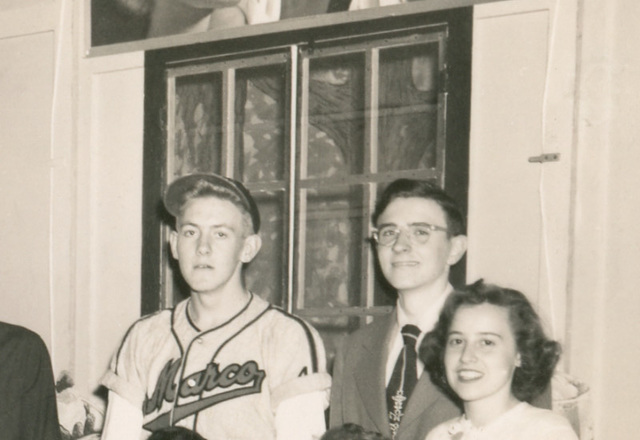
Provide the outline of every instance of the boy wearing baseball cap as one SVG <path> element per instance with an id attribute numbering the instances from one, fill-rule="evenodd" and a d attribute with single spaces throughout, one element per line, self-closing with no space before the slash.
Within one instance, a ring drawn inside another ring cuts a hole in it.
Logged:
<path id="1" fill-rule="evenodd" d="M 171 426 L 186 427 L 209 439 L 309 440 L 319 437 L 325 431 L 324 410 L 328 404 L 330 378 L 326 371 L 324 347 L 317 331 L 304 321 L 270 304 L 245 288 L 242 268 L 256 256 L 261 247 L 259 211 L 251 195 L 240 182 L 216 174 L 195 174 L 179 178 L 168 187 L 164 197 L 165 208 L 176 218 L 175 230 L 170 233 L 170 249 L 190 290 L 190 297 L 172 308 L 141 318 L 127 332 L 102 382 L 111 391 L 102 439 L 114 440 L 146 438 L 151 432 Z"/>

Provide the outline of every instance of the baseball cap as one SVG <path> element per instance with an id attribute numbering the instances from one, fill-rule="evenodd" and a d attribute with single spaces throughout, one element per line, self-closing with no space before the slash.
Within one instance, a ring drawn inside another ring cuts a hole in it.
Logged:
<path id="1" fill-rule="evenodd" d="M 192 191 L 203 181 L 208 183 L 215 187 L 221 188 L 229 191 L 236 195 L 240 201 L 242 206 L 250 215 L 252 221 L 253 229 L 256 234 L 259 230 L 260 224 L 260 218 L 259 211 L 255 202 L 250 193 L 241 182 L 226 177 L 221 175 L 210 173 L 200 173 L 182 176 L 170 183 L 165 192 L 163 201 L 167 211 L 175 217 L 179 216 L 181 208 L 185 202 L 184 197 L 185 193 Z"/>

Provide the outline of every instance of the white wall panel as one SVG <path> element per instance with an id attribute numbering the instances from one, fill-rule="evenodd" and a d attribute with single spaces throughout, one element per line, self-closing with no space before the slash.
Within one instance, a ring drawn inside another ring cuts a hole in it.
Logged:
<path id="1" fill-rule="evenodd" d="M 470 223 L 469 276 L 471 280 L 481 276 L 493 281 L 522 289 L 532 295 L 537 295 L 539 284 L 540 223 L 538 190 L 541 166 L 528 163 L 528 157 L 538 154 L 542 140 L 542 121 L 540 112 L 543 96 L 547 52 L 546 35 L 548 18 L 546 10 L 519 14 L 495 16 L 476 20 L 474 28 L 474 52 L 472 90 L 472 110 L 471 161 Z"/>
<path id="2" fill-rule="evenodd" d="M 50 262 L 50 214 L 52 200 L 50 195 L 51 137 L 51 111 L 53 95 L 53 32 L 44 32 L 37 34 L 0 39 L 0 96 L 2 100 L 0 107 L 0 202 L 2 209 L 0 220 L 0 319 L 28 327 L 40 334 L 51 349 L 52 337 L 51 321 Z"/>
<path id="3" fill-rule="evenodd" d="M 640 160 L 640 125 L 637 120 L 640 109 L 640 54 L 636 43 L 640 35 L 637 19 L 640 15 L 640 3 L 632 0 L 596 0 L 584 3 L 581 13 L 580 69 L 578 93 L 581 98 L 578 106 L 575 221 L 573 232 L 574 252 L 572 282 L 573 298 L 572 302 L 574 337 L 570 353 L 572 368 L 588 380 L 592 388 L 597 439 L 628 439 L 637 437 L 637 409 L 640 404 L 640 377 L 637 373 L 640 360 L 640 346 L 635 339 L 640 329 L 639 261 L 640 257 L 640 205 L 638 164 Z"/>
<path id="4" fill-rule="evenodd" d="M 108 364 L 109 359 L 127 328 L 140 316 L 142 193 L 143 71 L 141 54 L 86 60 L 82 104 L 87 109 L 82 114 L 78 162 L 79 178 L 78 207 L 78 263 L 77 332 L 78 346 L 77 361 L 78 376 L 89 388 L 96 387 Z"/>
<path id="5" fill-rule="evenodd" d="M 566 2 L 560 7 L 557 2 L 520 0 L 476 6 L 474 19 L 470 161 L 468 280 L 472 281 L 481 277 L 489 281 L 519 289 L 528 295 L 538 307 L 549 331 L 560 340 L 565 340 L 568 233 L 570 218 L 570 198 L 575 68 L 575 2 Z M 541 164 L 529 162 L 529 158 L 545 153 L 560 153 L 560 161 Z"/>

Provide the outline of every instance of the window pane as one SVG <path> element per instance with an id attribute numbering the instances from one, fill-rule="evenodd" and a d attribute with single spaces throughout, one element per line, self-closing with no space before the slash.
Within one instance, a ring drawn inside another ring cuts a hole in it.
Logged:
<path id="1" fill-rule="evenodd" d="M 348 55 L 311 59 L 309 65 L 308 143 L 307 160 L 301 164 L 308 177 L 330 177 L 363 172 L 364 156 L 363 152 L 364 102 L 364 55 L 360 53 Z"/>
<path id="2" fill-rule="evenodd" d="M 438 121 L 439 60 L 437 43 L 388 48 L 380 51 L 379 80 L 379 111 L 378 126 L 379 140 L 379 157 L 378 170 L 382 172 L 432 168 L 436 168 L 436 152 L 438 129 L 437 125 Z"/>
<path id="3" fill-rule="evenodd" d="M 242 180 L 246 183 L 251 182 L 259 182 L 280 181 L 285 179 L 286 150 L 285 139 L 285 111 L 287 107 L 286 92 L 286 73 L 284 64 L 273 66 L 261 66 L 257 68 L 238 70 L 236 81 L 235 115 L 236 137 L 235 142 L 236 148 L 235 155 L 240 163 Z"/>
<path id="4" fill-rule="evenodd" d="M 332 366 L 338 348 L 340 343 L 344 342 L 344 337 L 356 330 L 362 325 L 361 318 L 346 315 L 337 317 L 305 317 L 321 334 L 327 356 L 327 362 L 328 366 Z"/>
<path id="5" fill-rule="evenodd" d="M 173 151 L 169 151 L 168 160 L 170 169 L 175 177 L 196 172 L 220 172 L 221 166 L 222 119 L 221 94 L 221 73 L 210 73 L 176 78 L 175 107 L 174 115 L 175 121 L 175 127 Z"/>
<path id="6" fill-rule="evenodd" d="M 262 239 L 262 247 L 257 257 L 248 265 L 245 275 L 248 289 L 274 304 L 283 304 L 283 298 L 285 294 L 285 286 L 286 254 L 284 227 L 285 221 L 283 214 L 285 210 L 285 191 L 270 192 L 253 190 L 252 193 L 260 211 L 261 220 L 260 235 Z"/>
<path id="7" fill-rule="evenodd" d="M 365 233 L 363 223 L 363 191 L 362 186 L 336 186 L 301 191 L 301 218 L 302 226 L 299 230 L 298 263 L 298 287 L 297 308 L 358 306 L 362 305 L 362 255 L 365 244 Z"/>

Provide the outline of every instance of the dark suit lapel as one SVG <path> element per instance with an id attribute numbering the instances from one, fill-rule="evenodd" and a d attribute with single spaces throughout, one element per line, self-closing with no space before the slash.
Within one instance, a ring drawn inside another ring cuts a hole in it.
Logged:
<path id="1" fill-rule="evenodd" d="M 378 431 L 390 437 L 387 414 L 385 390 L 385 371 L 388 351 L 396 318 L 395 311 L 378 319 L 382 321 L 376 326 L 369 339 L 363 341 L 363 354 L 354 373 L 356 385 L 362 402 L 367 412 L 377 427 Z"/>
<path id="2" fill-rule="evenodd" d="M 424 371 L 414 389 L 409 400 L 401 425 L 409 425 L 416 419 L 421 417 L 438 398 L 440 395 L 435 388 L 430 379 L 428 372 Z"/>
<path id="3" fill-rule="evenodd" d="M 431 381 L 428 372 L 424 371 L 415 387 L 408 404 L 400 426 L 397 438 L 403 438 L 402 433 L 404 431 L 414 432 L 415 428 L 411 426 L 416 423 L 429 426 L 431 429 L 450 417 L 454 417 L 456 411 L 453 404 L 449 400 Z M 449 413 L 455 411 L 443 419 L 441 413 L 444 408 Z"/>

